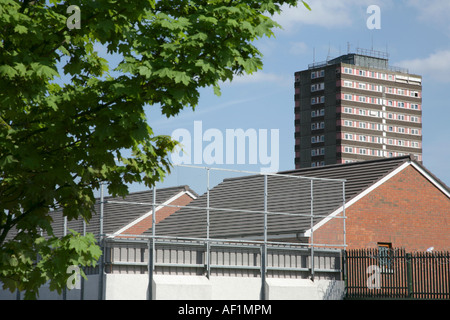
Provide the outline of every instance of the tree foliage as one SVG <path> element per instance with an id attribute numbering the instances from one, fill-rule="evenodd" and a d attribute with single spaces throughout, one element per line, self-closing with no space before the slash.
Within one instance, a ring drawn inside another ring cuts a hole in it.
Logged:
<path id="1" fill-rule="evenodd" d="M 113 196 L 126 196 L 128 183 L 140 182 L 150 187 L 170 170 L 169 154 L 177 144 L 168 137 L 156 134 L 146 121 L 145 108 L 158 106 L 166 117 L 176 116 L 183 108 L 195 108 L 199 99 L 199 89 L 211 86 L 220 95 L 219 81 L 232 80 L 235 75 L 255 72 L 262 67 L 262 55 L 251 42 L 265 36 L 272 36 L 277 24 L 269 17 L 280 12 L 282 4 L 297 5 L 298 0 L 132 0 L 60 1 L 0 0 L 0 280 L 5 288 L 24 290 L 27 298 L 35 298 L 39 287 L 49 280 L 51 289 L 61 291 L 67 280 L 67 265 L 93 265 L 101 253 L 93 235 L 70 234 L 62 238 L 54 237 L 50 212 L 56 210 L 69 219 L 91 220 L 95 200 L 94 191 L 104 182 Z M 69 15 L 66 10 L 69 5 L 78 5 L 82 23 L 79 29 L 70 29 L 66 24 Z M 104 45 L 110 54 L 120 56 L 120 62 L 114 70 L 96 51 L 98 45 Z"/>

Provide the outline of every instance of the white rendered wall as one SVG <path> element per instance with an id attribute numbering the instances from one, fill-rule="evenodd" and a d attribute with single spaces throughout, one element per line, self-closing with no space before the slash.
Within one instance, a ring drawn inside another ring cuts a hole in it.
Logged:
<path id="1" fill-rule="evenodd" d="M 153 284 L 153 300 L 259 300 L 261 296 L 261 278 L 247 277 L 213 277 L 209 279 L 204 276 L 162 275 L 154 275 Z M 343 281 L 325 280 L 312 281 L 307 279 L 295 279 L 267 278 L 265 286 L 267 300 L 308 300 L 341 299 L 344 287 Z M 105 274 L 104 279 L 104 300 L 146 300 L 148 293 L 148 274 Z M 98 300 L 99 275 L 91 275 L 84 283 L 84 300 Z M 40 291 L 39 300 L 61 300 L 64 298 L 55 292 L 50 292 L 48 288 L 44 286 Z M 81 300 L 81 289 L 67 290 L 66 300 Z M 0 290 L 0 300 L 16 300 L 16 294 L 4 290 Z"/>
<path id="2" fill-rule="evenodd" d="M 153 283 L 153 299 L 158 300 L 257 300 L 261 298 L 261 278 L 236 277 L 213 277 L 209 279 L 203 276 L 161 275 L 155 275 Z M 306 279 L 291 279 L 267 278 L 265 287 L 267 300 L 320 300 L 329 298 L 334 299 L 340 299 L 343 291 L 343 281 L 320 280 L 314 281 Z M 107 274 L 106 278 L 105 299 L 109 300 L 120 299 L 130 299 L 139 300 L 147 298 L 148 275 Z"/>
<path id="3" fill-rule="evenodd" d="M 143 300 L 147 299 L 148 283 L 148 275 L 140 274 L 106 274 L 104 279 L 104 300 Z"/>

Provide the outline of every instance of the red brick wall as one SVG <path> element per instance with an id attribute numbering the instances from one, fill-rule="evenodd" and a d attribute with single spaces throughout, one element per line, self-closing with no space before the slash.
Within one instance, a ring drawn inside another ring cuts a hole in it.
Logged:
<path id="1" fill-rule="evenodd" d="M 413 167 L 409 166 L 346 209 L 346 242 L 349 249 L 376 247 L 378 242 L 392 243 L 392 247 L 402 247 L 409 251 L 423 251 L 432 246 L 436 250 L 450 250 L 450 199 Z M 333 219 L 314 232 L 314 243 L 330 243 L 337 244 L 342 243 L 342 219 Z"/>
<path id="2" fill-rule="evenodd" d="M 145 219 L 134 225 L 123 232 L 121 234 L 137 235 L 141 234 L 152 227 L 152 214 Z M 156 224 L 163 220 L 180 209 L 176 207 L 164 207 L 158 210 L 157 209 L 155 218 Z M 189 195 L 185 194 L 168 204 L 171 205 L 184 206 L 190 203 L 193 199 Z"/>

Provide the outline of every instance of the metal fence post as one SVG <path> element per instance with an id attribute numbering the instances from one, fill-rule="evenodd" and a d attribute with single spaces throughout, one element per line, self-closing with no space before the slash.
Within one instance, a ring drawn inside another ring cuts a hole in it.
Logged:
<path id="1" fill-rule="evenodd" d="M 80 300 L 84 300 L 85 286 L 85 281 L 84 277 L 80 277 L 81 283 Z M 83 236 L 86 236 L 86 222 L 87 221 L 83 220 Z M 83 272 L 87 269 L 83 268 Z"/>
<path id="2" fill-rule="evenodd" d="M 207 216 L 207 228 L 206 249 L 206 255 L 205 259 L 206 267 L 206 273 L 208 280 L 210 277 L 210 196 L 210 168 L 207 168 L 207 206 L 206 210 Z"/>
<path id="3" fill-rule="evenodd" d="M 347 251 L 345 248 L 344 250 L 340 252 L 344 253 L 342 255 L 342 278 L 344 282 L 344 299 L 347 295 L 348 281 L 348 269 L 347 262 L 348 258 L 347 255 Z"/>
<path id="4" fill-rule="evenodd" d="M 268 186 L 268 176 L 264 174 L 264 241 L 262 246 L 261 255 L 261 300 L 266 300 L 266 294 L 265 289 L 266 285 L 267 259 L 267 214 L 268 208 L 267 208 Z"/>
<path id="5" fill-rule="evenodd" d="M 64 216 L 63 221 L 63 236 L 66 236 L 67 234 L 67 216 Z M 62 295 L 63 300 L 67 300 L 67 286 L 65 286 L 63 290 Z"/>
<path id="6" fill-rule="evenodd" d="M 344 251 L 346 248 L 346 218 L 345 195 L 345 181 L 343 181 L 342 184 L 342 197 L 343 205 L 342 203 L 343 213 L 343 239 Z"/>
<path id="7" fill-rule="evenodd" d="M 104 289 L 104 273 L 103 275 L 105 249 L 104 242 L 103 226 L 104 212 L 104 184 L 102 181 L 100 184 L 100 219 L 100 228 L 99 233 L 100 245 L 102 253 L 99 260 L 99 278 L 98 295 L 98 299 L 103 301 L 104 297 L 103 293 Z"/>
<path id="8" fill-rule="evenodd" d="M 311 215 L 310 220 L 310 227 L 311 231 L 310 244 L 311 258 L 310 256 L 311 262 L 310 261 L 311 270 L 311 280 L 314 281 L 314 232 L 313 228 L 314 224 L 313 220 L 314 216 L 314 210 L 313 206 L 314 206 L 313 202 L 314 202 L 313 184 L 313 180 L 311 178 L 310 183 L 310 195 L 311 193 L 310 199 L 311 197 L 310 211 Z"/>
<path id="9" fill-rule="evenodd" d="M 148 293 L 147 299 L 152 301 L 153 297 L 153 264 L 154 266 L 153 257 L 153 242 L 154 242 L 152 238 L 150 238 L 148 242 L 148 267 L 147 265 L 148 271 L 148 286 L 147 295 Z"/>
<path id="10" fill-rule="evenodd" d="M 152 236 L 149 240 L 148 247 L 149 255 L 148 260 L 149 258 L 148 265 L 148 300 L 152 300 L 153 298 L 153 279 L 155 263 L 154 259 L 155 251 L 155 245 L 156 223 L 156 186 L 154 186 L 152 191 L 153 195 L 152 206 Z"/>
<path id="11" fill-rule="evenodd" d="M 153 193 L 152 212 L 152 262 L 153 260 L 152 266 L 152 270 L 154 270 L 154 260 L 155 246 L 156 226 L 156 186 L 154 186 L 153 189 Z"/>
<path id="12" fill-rule="evenodd" d="M 413 294 L 413 290 L 412 271 L 412 261 L 411 253 L 406 253 L 405 255 L 406 261 L 406 265 L 407 283 L 407 295 L 410 299 L 411 298 Z"/>

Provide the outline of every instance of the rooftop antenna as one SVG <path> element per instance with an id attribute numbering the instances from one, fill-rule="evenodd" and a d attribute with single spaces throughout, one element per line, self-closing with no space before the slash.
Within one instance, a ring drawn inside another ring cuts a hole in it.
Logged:
<path id="1" fill-rule="evenodd" d="M 327 61 L 329 61 L 331 57 L 330 56 L 330 46 L 331 46 L 329 41 L 329 46 L 328 50 Z"/>
<path id="2" fill-rule="evenodd" d="M 350 51 L 350 42 L 347 42 L 347 52 L 349 55 Z"/>

